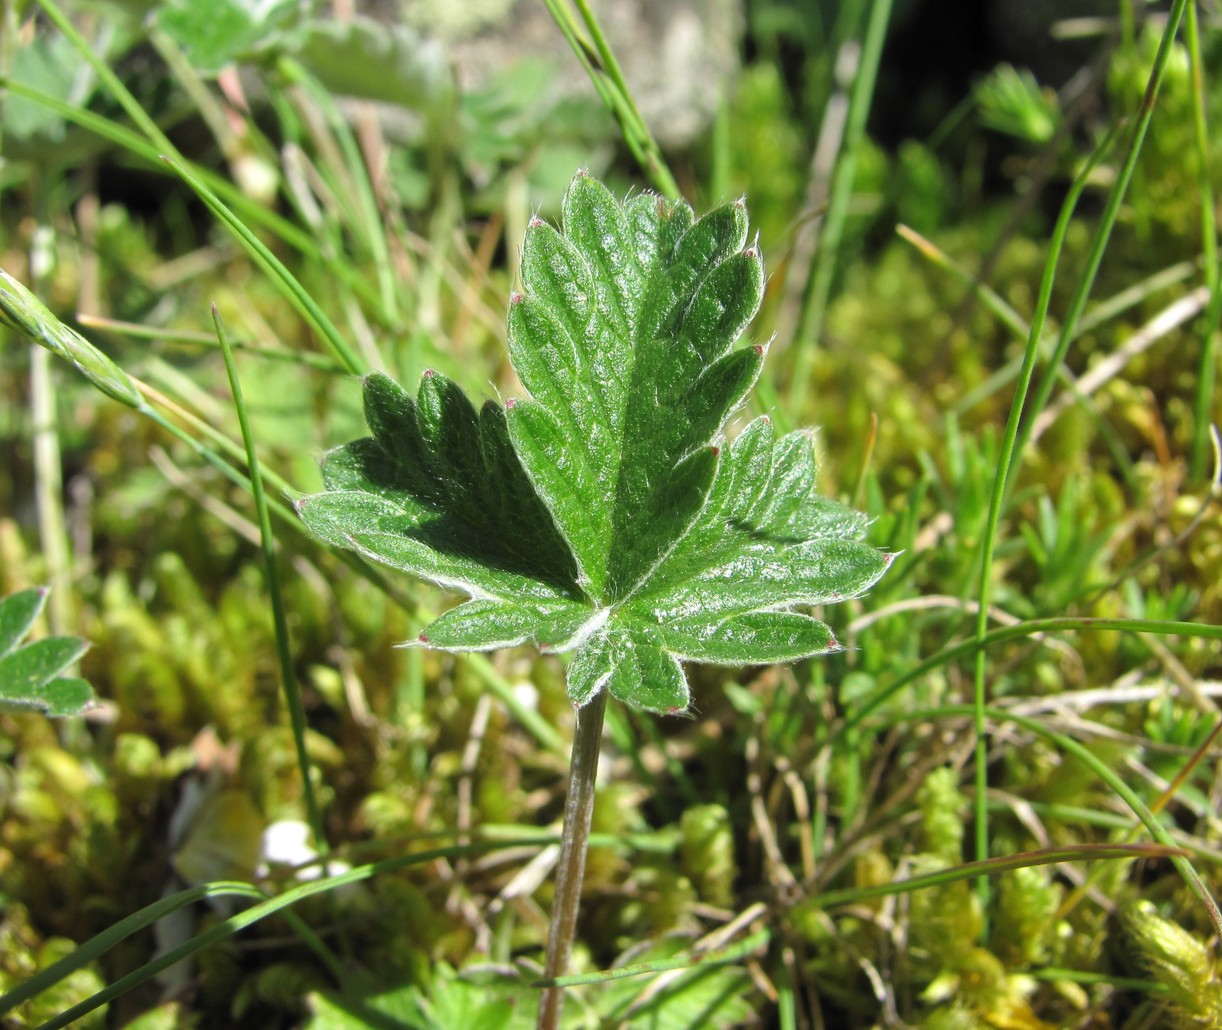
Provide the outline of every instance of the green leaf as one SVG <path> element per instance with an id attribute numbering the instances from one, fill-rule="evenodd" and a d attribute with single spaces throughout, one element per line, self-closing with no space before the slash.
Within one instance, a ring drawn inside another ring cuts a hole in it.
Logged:
<path id="1" fill-rule="evenodd" d="M 568 694 L 577 707 L 585 704 L 604 688 L 619 700 L 651 711 L 673 713 L 685 711 L 691 699 L 685 676 L 677 658 L 662 647 L 657 633 L 646 627 L 638 627 L 626 632 L 605 625 L 586 643 L 579 648 L 569 668 Z"/>
<path id="2" fill-rule="evenodd" d="M 329 92 L 390 103 L 418 111 L 445 110 L 452 88 L 452 73 L 443 48 L 436 43 L 426 40 L 411 25 L 386 23 L 358 15 L 348 20 L 307 19 L 286 42 L 301 64 L 309 70 Z"/>
<path id="3" fill-rule="evenodd" d="M 14 81 L 34 87 L 55 98 L 76 105 L 85 105 L 96 85 L 96 76 L 76 58 L 70 41 L 59 35 L 45 34 L 14 48 L 8 73 Z M 40 133 L 61 146 L 67 134 L 67 122 L 59 113 L 23 97 L 8 95 L 0 117 L 6 135 L 19 140 L 28 140 Z"/>
<path id="4" fill-rule="evenodd" d="M 812 443 L 803 430 L 775 441 L 771 422 L 764 416 L 752 422 L 738 437 L 726 455 L 700 520 L 654 571 L 647 584 L 621 605 L 624 611 L 672 628 L 702 625 L 706 635 L 722 637 L 720 647 L 730 642 L 723 621 L 743 614 L 838 602 L 862 593 L 886 571 L 893 557 L 859 541 L 865 529 L 864 517 L 814 493 L 815 465 Z M 736 664 L 758 661 L 743 649 Z M 825 647 L 813 648 L 807 654 L 836 648 L 830 635 Z"/>
<path id="5" fill-rule="evenodd" d="M 629 704 L 657 712 L 684 712 L 690 699 L 681 661 L 742 665 L 795 660 L 840 649 L 833 633 L 808 610 L 865 592 L 888 568 L 891 557 L 864 543 L 865 518 L 814 493 L 816 468 L 810 434 L 801 430 L 778 439 L 768 418 L 757 418 L 728 445 L 724 428 L 760 374 L 765 348 L 734 345 L 760 305 L 765 273 L 741 202 L 725 205 L 696 221 L 689 207 L 646 194 L 619 204 L 599 182 L 578 174 L 564 200 L 562 231 L 532 219 L 521 252 L 523 289 L 510 299 L 509 354 L 529 396 L 476 410 L 456 386 L 437 373 L 426 373 L 415 400 L 384 375 L 372 375 L 365 383 L 366 417 L 373 435 L 331 452 L 324 468 L 327 491 L 298 501 L 300 515 L 318 536 L 470 597 L 426 628 L 421 643 L 458 652 L 527 644 L 574 654 L 568 670 L 569 698 L 580 707 L 604 690 Z"/>
<path id="6" fill-rule="evenodd" d="M 530 640 L 542 644 L 563 644 L 557 626 L 578 626 L 591 616 L 576 583 L 576 565 L 530 483 L 510 444 L 503 409 L 489 401 L 478 414 L 459 388 L 440 373 L 426 372 L 415 400 L 385 374 L 371 374 L 364 382 L 365 414 L 373 435 L 330 452 L 323 467 L 328 491 L 298 500 L 297 507 L 304 522 L 320 538 L 439 585 L 480 599 L 482 606 L 450 613 L 424 631 L 425 642 L 457 650 L 488 650 Z"/>
<path id="7" fill-rule="evenodd" d="M 0 600 L 0 710 L 40 712 L 49 716 L 76 715 L 94 706 L 95 696 L 89 684 L 77 677 L 62 677 L 62 673 L 81 658 L 88 648 L 86 641 L 73 637 L 47 637 L 22 646 L 18 646 L 30 629 L 45 603 L 47 590 L 33 587 Z"/>
<path id="8" fill-rule="evenodd" d="M 677 540 L 701 509 L 717 463 L 708 446 L 759 376 L 763 348 L 727 353 L 761 302 L 763 265 L 754 247 L 744 251 L 748 222 L 741 202 L 720 208 L 693 224 L 691 209 L 645 194 L 621 206 L 599 182 L 578 175 L 565 196 L 564 235 L 536 218 L 528 228 L 522 251 L 523 294 L 516 295 L 509 314 L 509 350 L 517 373 L 534 398 L 513 404 L 508 414 L 511 437 L 531 478 L 577 558 L 583 586 L 595 601 L 610 604 L 629 593 Z"/>
<path id="9" fill-rule="evenodd" d="M 298 6 L 293 0 L 167 0 L 155 14 L 157 25 L 186 52 L 196 70 L 205 73 L 216 73 L 248 52 L 273 31 L 291 20 Z"/>
<path id="10" fill-rule="evenodd" d="M 42 708 L 44 714 L 50 717 L 57 717 L 77 715 L 94 707 L 96 699 L 92 686 L 86 681 L 78 677 L 59 677 L 45 684 L 42 690 L 41 704 L 35 706 Z"/>
<path id="11" fill-rule="evenodd" d="M 26 635 L 44 606 L 48 590 L 37 588 L 31 588 L 14 594 L 0 601 L 0 657 L 9 654 Z"/>

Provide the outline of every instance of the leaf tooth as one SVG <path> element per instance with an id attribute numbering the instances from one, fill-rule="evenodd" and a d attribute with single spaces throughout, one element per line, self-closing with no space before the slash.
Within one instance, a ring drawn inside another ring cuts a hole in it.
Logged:
<path id="1" fill-rule="evenodd" d="M 743 249 L 742 253 L 745 257 L 759 259 L 762 263 L 762 252 L 759 245 L 759 233 L 757 229 L 755 236 L 750 245 Z"/>

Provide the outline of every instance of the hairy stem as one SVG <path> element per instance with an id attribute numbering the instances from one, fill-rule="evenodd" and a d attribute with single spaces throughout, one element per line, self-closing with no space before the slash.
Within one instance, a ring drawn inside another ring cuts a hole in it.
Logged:
<path id="1" fill-rule="evenodd" d="M 556 876 L 556 888 L 550 925 L 544 976 L 549 981 L 564 975 L 567 969 L 576 927 L 593 809 L 595 784 L 607 696 L 605 687 L 578 713 L 572 752 L 562 839 L 562 848 Z M 554 1030 L 558 1027 L 564 1000 L 564 987 L 552 985 L 545 988 L 541 999 L 537 1024 L 538 1030 Z"/>

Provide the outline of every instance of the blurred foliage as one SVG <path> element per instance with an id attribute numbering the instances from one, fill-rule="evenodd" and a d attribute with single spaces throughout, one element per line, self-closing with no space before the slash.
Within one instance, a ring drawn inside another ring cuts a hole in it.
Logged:
<path id="1" fill-rule="evenodd" d="M 1051 140 L 1060 126 L 1060 113 L 1055 93 L 1047 88 L 1042 88 L 1029 69 L 1017 69 L 1009 64 L 1002 64 L 976 86 L 975 98 L 980 110 L 980 120 L 982 125 L 1033 144 L 1044 144 Z"/>
<path id="2" fill-rule="evenodd" d="M 75 637 L 44 637 L 32 643 L 21 643 L 40 614 L 46 599 L 47 590 L 32 588 L 0 599 L 0 710 L 19 712 L 37 711 L 55 717 L 78 715 L 94 706 L 95 699 L 92 687 L 78 677 L 60 675 L 76 664 L 87 648 L 87 643 Z"/>
<path id="3" fill-rule="evenodd" d="M 1157 40 L 1153 23 L 1116 43 L 1089 103 L 1074 108 L 1029 71 L 988 61 L 927 132 L 870 140 L 862 150 L 835 292 L 803 412 L 766 405 L 793 424 L 820 424 L 821 487 L 870 511 L 873 543 L 904 552 L 870 597 L 825 613 L 847 650 L 829 661 L 782 670 L 701 670 L 699 718 L 645 723 L 612 712 L 575 972 L 683 958 L 740 914 L 772 933 L 771 947 L 732 963 L 582 985 L 568 1009 L 572 1026 L 770 1026 L 784 1005 L 828 1026 L 866 1027 L 894 1017 L 917 1027 L 1192 1026 L 1220 1018 L 1208 925 L 1165 861 L 1024 868 L 997 878 L 987 912 L 965 883 L 825 910 L 817 894 L 947 868 L 965 860 L 971 727 L 919 715 L 970 695 L 970 661 L 940 666 L 891 696 L 867 726 L 846 734 L 843 721 L 931 655 L 970 635 L 982 532 L 1021 340 L 968 285 L 979 278 L 1024 320 L 1032 316 L 1052 221 L 1070 178 L 1108 128 L 1138 109 Z M 54 406 L 79 634 L 93 644 L 80 667 L 102 703 L 80 724 L 0 712 L 0 990 L 7 990 L 129 914 L 196 879 L 237 874 L 277 891 L 312 873 L 266 862 L 268 827 L 305 815 L 248 495 L 188 446 L 56 366 Z M 499 71 L 479 93 L 457 91 L 443 51 L 412 33 L 340 26 L 299 5 L 231 2 L 200 26 L 198 4 L 111 4 L 103 20 L 79 4 L 73 18 L 187 156 L 248 186 L 249 218 L 275 213 L 306 232 L 306 244 L 264 222 L 259 231 L 369 361 L 408 381 L 435 366 L 479 397 L 514 388 L 504 357 L 504 312 L 526 219 L 555 203 L 577 164 L 638 185 L 605 111 L 550 90 L 547 70 L 528 62 Z M 0 265 L 68 321 L 79 310 L 148 327 L 81 327 L 121 368 L 231 440 L 237 429 L 206 313 L 214 301 L 240 341 L 239 368 L 273 495 L 316 489 L 319 453 L 361 432 L 358 384 L 337 373 L 294 311 L 176 181 L 45 108 L 9 94 L 0 123 Z M 276 522 L 294 666 L 304 688 L 309 752 L 331 847 L 353 865 L 486 836 L 535 839 L 562 814 L 565 762 L 507 706 L 526 705 L 567 736 L 572 725 L 557 661 L 516 649 L 487 666 L 401 647 L 449 598 L 362 575 Z M 295 909 L 347 971 L 343 983 L 281 916 L 201 953 L 181 975 L 124 996 L 78 1025 L 308 1027 L 530 1025 L 551 888 L 531 846 L 391 870 Z M 1222 523 L 1204 487 L 1185 476 L 1201 328 L 1191 321 L 1164 335 L 1040 434 L 1014 481 L 994 571 L 996 621 L 1061 614 L 1222 622 Z M 746 193 L 771 275 L 757 339 L 791 324 L 804 287 L 801 242 L 823 214 L 812 163 L 852 5 L 748 4 L 746 65 L 707 139 L 671 159 L 683 185 L 705 204 Z M 1220 656 L 1216 642 L 1111 632 L 1005 643 L 989 653 L 990 696 L 1029 708 L 1082 740 L 1152 805 L 1215 728 Z M 1179 47 L 1067 373 L 1084 376 L 1200 281 L 1200 196 L 1187 50 Z M 1012 727 L 996 727 L 989 764 L 992 854 L 1128 838 L 1133 822 L 1086 767 Z M 0 357 L 0 597 L 50 579 L 39 534 L 28 350 L 6 336 Z M 118 110 L 62 39 L 23 7 L 4 73 L 104 116 Z M 180 924 L 139 932 L 6 1018 L 34 1026 L 144 963 L 162 943 L 219 923 L 225 910 L 201 903 Z M 1217 762 L 1212 751 L 1191 770 L 1164 813 L 1218 894 Z M 1099 167 L 1068 235 L 1051 313 L 1064 313 L 1119 157 Z M 1222 118 L 1219 35 L 1206 33 L 1203 74 L 1208 125 Z M 892 233 L 901 221 L 933 240 L 965 278 L 937 266 Z M 884 64 L 885 95 L 928 94 Z M 782 398 L 797 340 L 775 341 Z M 262 187 L 237 171 L 250 156 L 266 165 Z M 380 104 L 372 122 L 352 100 Z M 1151 279 L 1186 262 L 1183 278 Z"/>

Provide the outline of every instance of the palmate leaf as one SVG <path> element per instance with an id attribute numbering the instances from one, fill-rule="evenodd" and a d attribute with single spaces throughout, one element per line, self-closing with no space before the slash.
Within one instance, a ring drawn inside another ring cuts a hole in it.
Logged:
<path id="1" fill-rule="evenodd" d="M 41 588 L 29 588 L 0 599 L 0 711 L 37 712 L 54 717 L 80 714 L 94 707 L 96 700 L 92 686 L 78 677 L 60 675 L 81 658 L 88 649 L 88 642 L 75 637 L 47 637 L 22 645 L 21 641 L 27 635 L 45 604 L 48 590 Z"/>
<path id="2" fill-rule="evenodd" d="M 690 208 L 646 193 L 619 204 L 599 182 L 579 173 L 564 198 L 562 231 L 532 219 L 522 248 L 522 291 L 512 297 L 509 315 L 509 355 L 530 396 L 476 410 L 456 386 L 435 372 L 426 373 L 415 400 L 380 373 L 365 380 L 365 411 L 372 435 L 331 452 L 324 468 L 327 490 L 297 502 L 302 517 L 317 536 L 470 597 L 427 627 L 421 642 L 448 650 L 485 650 L 529 642 L 553 651 L 575 651 L 568 671 L 569 697 L 579 707 L 604 690 L 630 704 L 653 711 L 683 711 L 690 701 L 681 661 L 741 665 L 794 660 L 838 649 L 830 629 L 803 610 L 864 592 L 887 569 L 891 557 L 863 543 L 864 517 L 814 494 L 815 462 L 809 434 L 799 431 L 778 440 L 767 418 L 756 419 L 728 446 L 723 429 L 760 374 L 763 346 L 734 346 L 761 303 L 765 272 L 740 201 L 695 219 Z"/>

